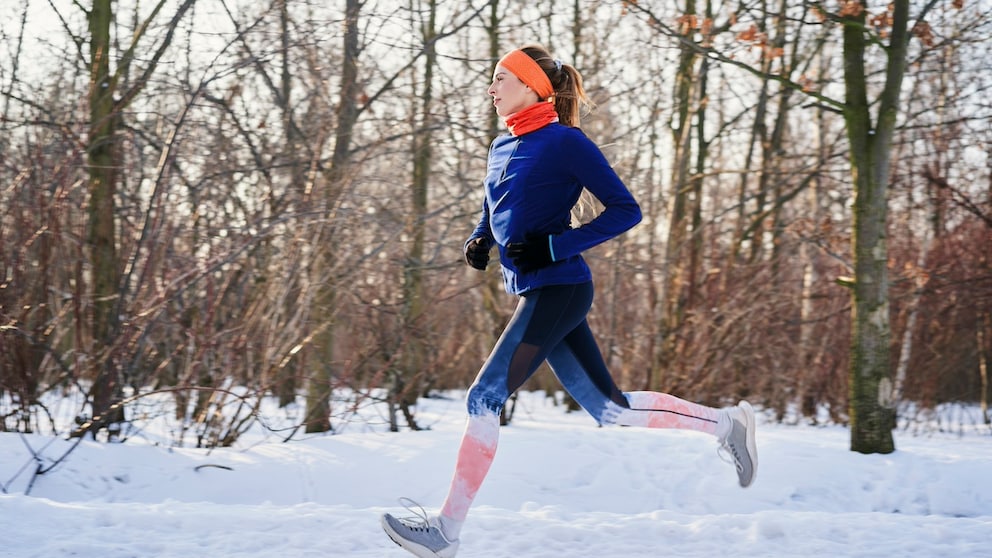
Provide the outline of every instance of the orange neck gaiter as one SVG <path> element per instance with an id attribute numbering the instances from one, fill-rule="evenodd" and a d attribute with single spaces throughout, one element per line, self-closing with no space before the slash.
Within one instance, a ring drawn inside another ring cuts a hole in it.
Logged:
<path id="1" fill-rule="evenodd" d="M 508 129 L 513 136 L 520 136 L 534 131 L 559 120 L 553 104 L 549 102 L 538 102 L 512 115 L 505 119 L 505 123 Z"/>

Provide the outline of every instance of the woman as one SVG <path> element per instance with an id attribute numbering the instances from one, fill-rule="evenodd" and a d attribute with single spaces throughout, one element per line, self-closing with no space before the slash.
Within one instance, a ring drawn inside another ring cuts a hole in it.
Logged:
<path id="1" fill-rule="evenodd" d="M 402 519 L 384 513 L 381 525 L 393 541 L 416 556 L 450 558 L 458 551 L 459 535 L 470 506 L 491 465 L 497 445 L 500 412 L 508 398 L 547 360 L 567 392 L 601 424 L 689 429 L 714 435 L 733 458 L 742 488 L 754 482 L 757 463 L 754 414 L 747 401 L 726 409 L 714 409 L 655 392 L 620 392 L 609 373 L 586 320 L 593 297 L 592 277 L 581 253 L 630 229 L 642 219 L 639 206 L 594 143 L 577 128 L 580 104 L 587 101 L 578 70 L 553 58 L 540 46 L 528 46 L 509 53 L 498 62 L 489 91 L 497 114 L 504 118 L 509 134 L 495 138 L 489 152 L 484 205 L 479 224 L 464 245 L 465 261 L 475 269 L 486 270 L 493 245 L 498 251 L 506 290 L 520 297 L 514 314 L 467 395 L 468 418 L 449 491 L 438 516 Z M 592 221 L 574 229 L 570 225 L 570 213 L 584 187 L 605 206 Z"/>

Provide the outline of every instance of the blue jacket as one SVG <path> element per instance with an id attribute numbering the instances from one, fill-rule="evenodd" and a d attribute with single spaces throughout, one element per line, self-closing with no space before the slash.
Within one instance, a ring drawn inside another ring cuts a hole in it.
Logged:
<path id="1" fill-rule="evenodd" d="M 636 201 L 597 147 L 580 129 L 554 123 L 518 137 L 506 134 L 495 139 L 490 147 L 487 174 L 484 181 L 485 197 L 480 221 L 467 242 L 479 237 L 485 237 L 498 247 L 505 289 L 512 294 L 519 294 L 547 285 L 574 284 L 591 281 L 591 273 L 580 253 L 628 230 L 641 221 L 641 211 Z M 506 244 L 536 237 L 547 239 L 549 235 L 554 264 L 527 274 L 520 273 L 505 255 Z M 604 205 L 604 210 L 588 223 L 576 228 L 570 227 L 571 211 L 585 187 Z"/>

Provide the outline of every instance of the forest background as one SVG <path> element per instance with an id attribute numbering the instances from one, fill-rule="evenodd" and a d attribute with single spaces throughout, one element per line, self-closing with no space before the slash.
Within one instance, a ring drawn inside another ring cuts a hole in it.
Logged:
<path id="1" fill-rule="evenodd" d="M 857 330 L 857 226 L 876 219 L 885 243 L 874 252 L 884 299 L 879 320 L 883 371 L 868 396 L 907 421 L 949 402 L 981 405 L 971 422 L 988 424 L 988 363 L 992 345 L 992 8 L 986 0 L 877 1 L 540 1 L 91 0 L 17 0 L 0 5 L 0 430 L 126 436 L 128 426 L 163 416 L 175 422 L 175 444 L 229 445 L 257 419 L 263 398 L 275 397 L 300 418 L 284 435 L 341 429 L 366 405 L 388 402 L 391 428 L 418 428 L 416 400 L 437 390 L 467 388 L 514 307 L 495 266 L 481 274 L 462 264 L 462 243 L 479 218 L 487 146 L 503 130 L 486 94 L 495 61 L 510 48 L 537 41 L 580 70 L 597 107 L 581 121 L 640 202 L 645 218 L 638 228 L 587 253 L 599 293 L 589 320 L 617 381 L 626 390 L 653 388 L 717 406 L 745 397 L 778 416 L 849 423 L 863 339 Z M 880 214 L 859 208 L 856 158 L 865 151 L 852 134 L 851 77 L 861 76 L 866 111 L 891 108 L 865 129 L 868 146 L 889 115 L 893 117 Z M 884 96 L 893 73 L 893 45 L 903 37 L 901 89 L 894 104 Z M 551 373 L 542 370 L 524 389 L 558 389 Z M 576 211 L 577 224 L 597 210 L 593 203 Z M 851 69 L 858 38 L 864 68 Z"/>

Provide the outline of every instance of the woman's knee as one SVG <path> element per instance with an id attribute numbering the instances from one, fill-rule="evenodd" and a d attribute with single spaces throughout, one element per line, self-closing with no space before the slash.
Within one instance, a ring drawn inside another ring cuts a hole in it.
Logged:
<path id="1" fill-rule="evenodd" d="M 469 415 L 480 415 L 490 413 L 500 414 L 506 401 L 507 397 L 505 394 L 476 382 L 468 391 L 466 404 Z"/>

